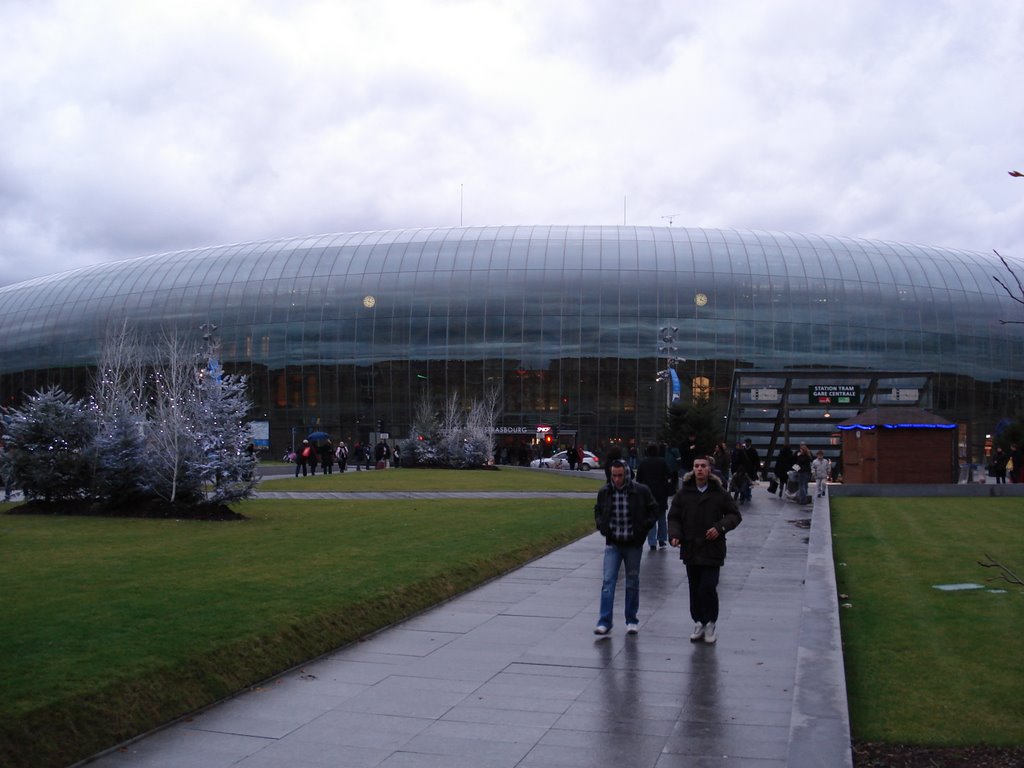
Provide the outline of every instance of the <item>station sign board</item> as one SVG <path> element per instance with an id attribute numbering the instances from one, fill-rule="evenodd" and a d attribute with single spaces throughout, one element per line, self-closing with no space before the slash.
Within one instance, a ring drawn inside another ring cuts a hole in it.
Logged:
<path id="1" fill-rule="evenodd" d="M 817 384 L 808 386 L 808 393 L 810 402 L 824 404 L 856 404 L 860 402 L 861 398 L 860 385 L 852 384 Z"/>

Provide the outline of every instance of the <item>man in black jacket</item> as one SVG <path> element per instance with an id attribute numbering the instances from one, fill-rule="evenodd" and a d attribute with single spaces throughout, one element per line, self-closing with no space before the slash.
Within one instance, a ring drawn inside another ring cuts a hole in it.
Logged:
<path id="1" fill-rule="evenodd" d="M 658 446 L 650 443 L 645 450 L 645 456 L 639 463 L 636 476 L 636 481 L 648 487 L 651 491 L 658 505 L 658 512 L 656 525 L 652 526 L 647 536 L 647 540 L 650 550 L 654 551 L 658 549 L 667 548 L 667 532 L 666 515 L 669 492 L 669 475 L 668 466 L 664 458 L 660 457 Z"/>
<path id="2" fill-rule="evenodd" d="M 726 558 L 725 532 L 739 526 L 742 519 L 736 503 L 717 477 L 712 474 L 710 459 L 698 458 L 693 463 L 693 471 L 685 475 L 681 490 L 674 497 L 668 516 L 668 533 L 671 546 L 680 548 L 680 556 L 685 565 L 689 584 L 690 614 L 696 626 L 689 640 L 714 644 L 717 639 L 716 628 L 719 612 L 719 603 L 717 591 L 720 569 Z"/>
<path id="3" fill-rule="evenodd" d="M 625 618 L 627 634 L 638 634 L 639 570 L 648 530 L 657 522 L 658 504 L 648 487 L 629 479 L 625 463 L 617 458 L 609 465 L 610 481 L 599 490 L 594 510 L 595 525 L 606 541 L 603 563 L 603 578 L 600 606 L 600 614 L 594 634 L 606 635 L 613 625 L 612 618 L 616 585 L 621 564 L 625 564 Z"/>

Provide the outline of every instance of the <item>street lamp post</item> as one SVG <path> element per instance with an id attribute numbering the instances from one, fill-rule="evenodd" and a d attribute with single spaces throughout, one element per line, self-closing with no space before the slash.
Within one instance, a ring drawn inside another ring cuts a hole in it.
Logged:
<path id="1" fill-rule="evenodd" d="M 662 326 L 659 331 L 659 343 L 658 350 L 659 356 L 666 357 L 666 368 L 657 372 L 657 381 L 669 381 L 667 396 L 667 408 L 671 407 L 672 403 L 679 399 L 678 386 L 678 376 L 673 366 L 683 359 L 677 357 L 678 348 L 675 344 L 678 327 L 672 326 Z"/>

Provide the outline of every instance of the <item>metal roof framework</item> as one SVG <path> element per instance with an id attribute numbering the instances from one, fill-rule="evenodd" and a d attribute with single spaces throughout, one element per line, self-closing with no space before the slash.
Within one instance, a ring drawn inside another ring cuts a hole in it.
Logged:
<path id="1" fill-rule="evenodd" d="M 807 444 L 813 454 L 822 449 L 829 458 L 838 458 L 840 449 L 840 437 L 836 424 L 869 409 L 910 406 L 927 410 L 931 407 L 933 373 L 917 371 L 871 371 L 835 368 L 808 368 L 775 370 L 739 369 L 734 372 L 726 421 L 726 435 L 731 445 L 749 437 L 761 457 L 766 471 L 771 469 L 780 448 L 787 444 L 794 450 L 802 442 Z"/>

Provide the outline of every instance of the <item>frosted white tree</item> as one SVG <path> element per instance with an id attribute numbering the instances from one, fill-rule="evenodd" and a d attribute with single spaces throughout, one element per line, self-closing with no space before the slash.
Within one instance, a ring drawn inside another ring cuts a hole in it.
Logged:
<path id="1" fill-rule="evenodd" d="M 427 393 L 423 393 L 417 401 L 413 416 L 409 437 L 401 446 L 403 464 L 407 466 L 435 466 L 438 462 L 436 443 L 439 427 L 430 397 Z"/>
<path id="2" fill-rule="evenodd" d="M 465 449 L 465 420 L 458 391 L 453 391 L 444 402 L 441 414 L 439 428 L 439 453 L 443 463 L 453 467 L 465 467 L 468 461 Z"/>
<path id="3" fill-rule="evenodd" d="M 94 495 L 122 505 L 129 505 L 139 498 L 146 486 L 147 464 L 145 447 L 146 401 L 146 372 L 148 367 L 138 337 L 124 324 L 107 335 L 91 388 L 93 408 L 97 421 L 93 451 Z"/>
<path id="4" fill-rule="evenodd" d="M 495 449 L 496 445 L 494 431 L 502 409 L 500 393 L 497 388 L 490 388 L 484 395 L 484 399 L 472 401 L 465 420 L 465 438 L 469 463 L 476 466 L 494 463 Z"/>
<path id="5" fill-rule="evenodd" d="M 251 496 L 255 485 L 255 458 L 246 451 L 250 438 L 249 430 L 245 423 L 246 416 L 250 408 L 245 377 L 222 373 L 215 355 L 210 355 L 207 369 L 201 374 L 194 411 L 194 432 L 200 440 L 201 465 L 196 468 L 207 490 L 208 499 L 215 502 L 226 502 Z"/>
<path id="6" fill-rule="evenodd" d="M 201 473 L 190 471 L 203 464 L 195 414 L 198 397 L 200 351 L 196 343 L 185 340 L 175 330 L 165 334 L 159 347 L 159 364 L 154 367 L 152 375 L 153 392 L 146 429 L 146 452 L 149 468 L 147 490 L 171 503 L 195 504 L 203 500 Z"/>
<path id="7" fill-rule="evenodd" d="M 47 501 L 81 498 L 87 496 L 90 485 L 91 467 L 89 452 L 95 431 L 95 421 L 84 402 L 74 398 L 57 385 L 29 397 L 23 407 L 10 410 L 5 426 L 12 468 L 18 485 L 29 499 L 41 498 Z"/>
<path id="8" fill-rule="evenodd" d="M 203 500 L 224 502 L 250 497 L 255 486 L 254 459 L 245 449 L 249 441 L 249 432 L 244 420 L 250 406 L 246 391 L 246 377 L 223 374 L 212 345 L 205 350 L 206 366 L 203 371 L 198 363 L 204 356 L 198 345 L 173 332 L 165 335 L 159 354 L 161 363 L 154 371 L 154 397 L 147 429 L 147 453 L 152 469 L 151 491 L 172 503 L 196 503 Z"/>
<path id="9" fill-rule="evenodd" d="M 445 401 L 439 417 L 435 413 L 429 396 L 424 395 L 418 403 L 414 415 L 410 437 L 402 446 L 403 464 L 424 466 L 479 467 L 493 462 L 495 446 L 494 430 L 501 408 L 499 392 L 493 390 L 486 392 L 484 400 L 471 402 L 468 408 L 464 407 L 457 392 L 453 392 Z"/>
<path id="10" fill-rule="evenodd" d="M 170 331 L 153 350 L 158 363 L 146 359 L 145 346 L 124 326 L 108 335 L 88 403 L 74 399 L 58 387 L 35 394 L 22 408 L 12 410 L 6 421 L 11 464 L 19 486 L 30 496 L 54 500 L 91 496 L 101 499 L 108 508 L 127 507 L 155 497 L 177 505 L 193 505 L 204 501 L 225 502 L 249 497 L 255 486 L 254 457 L 245 450 L 250 438 L 245 419 L 250 407 L 244 377 L 222 374 L 212 343 L 206 347 Z"/>

